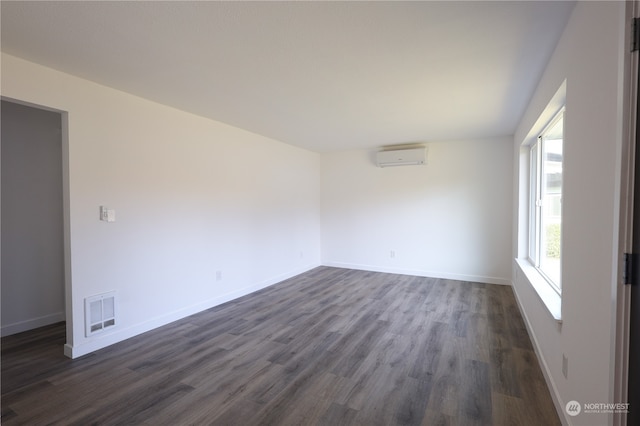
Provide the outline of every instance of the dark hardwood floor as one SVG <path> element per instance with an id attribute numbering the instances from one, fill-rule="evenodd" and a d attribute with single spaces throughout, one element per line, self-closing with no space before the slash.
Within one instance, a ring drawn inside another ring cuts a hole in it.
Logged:
<path id="1" fill-rule="evenodd" d="M 72 361 L 62 355 L 65 327 L 61 324 L 2 338 L 2 425 L 8 425 L 377 425 L 556 425 L 560 423 L 510 287 L 503 286 L 321 267 L 271 287 Z"/>

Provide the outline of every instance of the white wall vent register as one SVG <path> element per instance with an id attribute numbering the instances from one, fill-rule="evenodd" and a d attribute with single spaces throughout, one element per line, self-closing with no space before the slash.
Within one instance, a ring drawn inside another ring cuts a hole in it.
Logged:
<path id="1" fill-rule="evenodd" d="M 377 166 L 380 167 L 402 166 L 409 165 L 426 165 L 426 157 L 427 151 L 426 147 L 419 147 L 419 148 L 388 150 L 379 151 L 376 158 Z"/>
<path id="2" fill-rule="evenodd" d="M 88 336 L 104 331 L 104 330 L 115 326 L 116 322 L 116 299 L 116 295 L 115 291 L 89 297 L 85 299 L 85 316 L 86 336 Z"/>

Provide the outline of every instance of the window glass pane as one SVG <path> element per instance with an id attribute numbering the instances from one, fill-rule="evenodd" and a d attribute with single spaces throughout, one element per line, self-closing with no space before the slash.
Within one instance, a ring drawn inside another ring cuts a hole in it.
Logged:
<path id="1" fill-rule="evenodd" d="M 561 286 L 561 233 L 562 193 L 563 139 L 563 121 L 562 116 L 542 135 L 542 152 L 541 201 L 539 237 L 541 242 L 539 250 L 539 268 L 560 290 Z"/>

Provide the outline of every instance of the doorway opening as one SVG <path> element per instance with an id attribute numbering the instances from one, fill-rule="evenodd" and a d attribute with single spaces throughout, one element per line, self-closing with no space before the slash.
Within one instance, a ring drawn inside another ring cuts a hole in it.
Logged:
<path id="1" fill-rule="evenodd" d="M 70 312 L 68 278 L 68 163 L 67 118 L 66 113 L 2 98 L 0 111 L 2 124 L 0 149 L 1 165 L 1 296 L 1 336 L 6 336 L 66 321 L 68 337 L 70 333 Z"/>

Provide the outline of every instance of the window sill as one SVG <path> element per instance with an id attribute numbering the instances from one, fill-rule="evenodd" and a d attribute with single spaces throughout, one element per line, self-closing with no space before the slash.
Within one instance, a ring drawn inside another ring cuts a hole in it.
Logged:
<path id="1" fill-rule="evenodd" d="M 523 273 L 528 281 L 537 293 L 540 299 L 554 319 L 558 322 L 562 322 L 561 311 L 561 297 L 551 286 L 547 281 L 529 261 L 524 259 L 515 259 L 520 269 Z"/>

